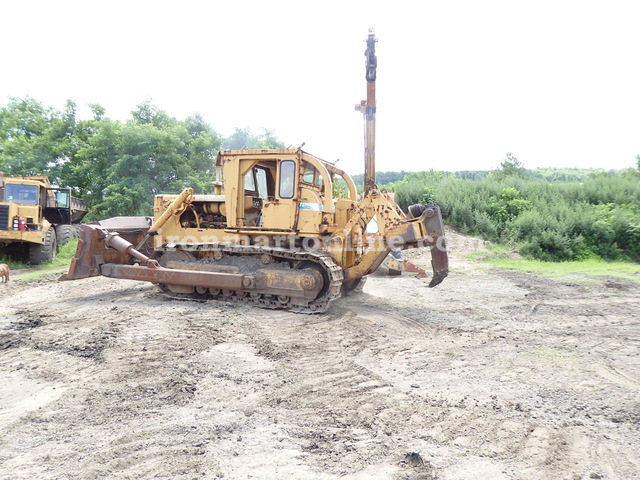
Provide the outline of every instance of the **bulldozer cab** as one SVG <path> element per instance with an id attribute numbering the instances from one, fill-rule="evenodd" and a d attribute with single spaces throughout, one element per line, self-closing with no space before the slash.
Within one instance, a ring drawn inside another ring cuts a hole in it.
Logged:
<path id="1" fill-rule="evenodd" d="M 225 191 L 225 209 L 227 213 L 227 229 L 233 229 L 272 232 L 292 232 L 302 235 L 317 235 L 321 233 L 328 233 L 328 226 L 334 223 L 335 205 L 333 186 L 335 175 L 342 177 L 348 186 L 349 198 L 355 202 L 356 194 L 355 185 L 350 177 L 332 165 L 300 150 L 244 150 L 220 152 L 216 162 L 224 177 Z"/>

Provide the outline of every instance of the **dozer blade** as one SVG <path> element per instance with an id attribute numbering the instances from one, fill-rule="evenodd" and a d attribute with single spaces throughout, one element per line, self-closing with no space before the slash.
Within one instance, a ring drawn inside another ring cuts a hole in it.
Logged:
<path id="1" fill-rule="evenodd" d="M 67 274 L 61 276 L 59 280 L 72 280 L 101 275 L 100 266 L 104 264 L 125 264 L 130 262 L 130 254 L 123 253 L 107 245 L 104 240 L 109 233 L 117 231 L 120 236 L 132 244 L 138 245 L 145 239 L 150 223 L 148 217 L 116 217 L 89 224 L 80 225 L 80 234 L 76 253 L 72 259 Z M 143 243 L 141 250 L 147 253 L 152 253 L 152 246 L 150 242 Z"/>

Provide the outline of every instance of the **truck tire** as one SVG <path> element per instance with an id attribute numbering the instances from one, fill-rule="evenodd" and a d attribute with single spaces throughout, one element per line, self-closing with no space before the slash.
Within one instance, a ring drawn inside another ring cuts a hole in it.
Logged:
<path id="1" fill-rule="evenodd" d="M 45 236 L 45 242 L 42 244 L 34 244 L 29 247 L 29 261 L 31 265 L 39 265 L 46 262 L 50 262 L 55 259 L 57 246 L 55 229 L 52 227 L 47 232 Z"/>
<path id="2" fill-rule="evenodd" d="M 57 240 L 57 246 L 59 247 L 67 243 L 76 236 L 76 231 L 73 225 L 69 225 L 63 224 L 65 225 L 56 225 L 55 229 Z"/>

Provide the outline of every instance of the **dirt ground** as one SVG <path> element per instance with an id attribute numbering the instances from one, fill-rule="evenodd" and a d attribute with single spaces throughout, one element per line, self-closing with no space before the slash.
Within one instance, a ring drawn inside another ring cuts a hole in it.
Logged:
<path id="1" fill-rule="evenodd" d="M 54 276 L 40 281 L 0 283 L 0 478 L 5 479 L 413 479 L 429 480 L 488 479 L 640 479 L 640 284 L 615 279 L 558 281 L 499 270 L 461 258 L 459 253 L 483 247 L 479 242 L 450 233 L 452 272 L 441 286 L 427 289 L 427 281 L 411 277 L 371 276 L 362 292 L 336 301 L 326 314 L 306 315 L 258 309 L 230 303 L 199 303 L 168 299 L 151 284 L 98 278 L 59 283 Z M 412 252 L 415 263 L 427 264 L 429 254 Z"/>

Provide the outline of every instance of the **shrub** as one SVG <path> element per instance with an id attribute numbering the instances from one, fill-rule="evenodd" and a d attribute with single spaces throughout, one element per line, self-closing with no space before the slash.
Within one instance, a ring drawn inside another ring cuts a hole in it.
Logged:
<path id="1" fill-rule="evenodd" d="M 598 172 L 589 176 L 588 170 L 578 170 L 570 175 L 563 171 L 556 175 L 551 171 L 545 171 L 545 175 L 458 175 L 439 172 L 422 172 L 409 174 L 402 180 L 389 185 L 389 189 L 396 192 L 396 199 L 402 208 L 414 203 L 435 203 L 440 206 L 445 222 L 465 233 L 479 235 L 488 240 L 521 244 L 521 254 L 538 259 L 552 261 L 590 258 L 617 259 L 640 259 L 640 183 L 635 175 Z M 546 179 L 560 178 L 552 183 Z"/>
<path id="2" fill-rule="evenodd" d="M 554 230 L 544 230 L 530 236 L 528 240 L 522 245 L 520 250 L 521 254 L 545 261 L 562 261 L 574 259 L 576 252 L 574 242 L 569 238 Z"/>

